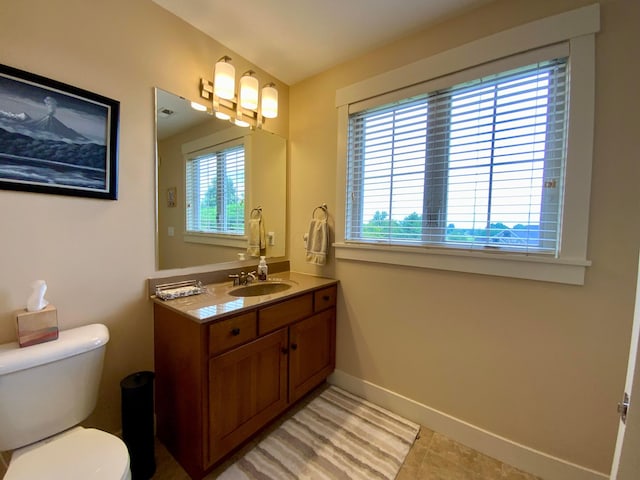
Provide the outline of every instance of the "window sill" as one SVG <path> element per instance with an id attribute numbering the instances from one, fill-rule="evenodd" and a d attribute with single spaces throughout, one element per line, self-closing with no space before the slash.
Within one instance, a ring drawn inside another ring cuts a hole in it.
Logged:
<path id="1" fill-rule="evenodd" d="M 336 259 L 358 261 L 443 270 L 526 279 L 575 285 L 583 285 L 586 268 L 592 264 L 589 260 L 547 258 L 497 252 L 494 253 L 437 249 L 422 247 L 403 247 L 348 243 L 334 243 Z"/>
<path id="2" fill-rule="evenodd" d="M 229 247 L 246 248 L 248 240 L 246 236 L 237 236 L 203 233 L 184 233 L 183 239 L 185 242 L 192 243 L 206 244 Z"/>

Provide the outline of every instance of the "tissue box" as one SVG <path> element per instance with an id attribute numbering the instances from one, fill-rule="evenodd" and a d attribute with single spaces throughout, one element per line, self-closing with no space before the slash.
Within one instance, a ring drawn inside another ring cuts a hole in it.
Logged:
<path id="1" fill-rule="evenodd" d="M 24 347 L 58 339 L 57 309 L 51 305 L 47 305 L 43 310 L 30 312 L 25 309 L 17 312 L 17 334 L 20 347 Z"/>

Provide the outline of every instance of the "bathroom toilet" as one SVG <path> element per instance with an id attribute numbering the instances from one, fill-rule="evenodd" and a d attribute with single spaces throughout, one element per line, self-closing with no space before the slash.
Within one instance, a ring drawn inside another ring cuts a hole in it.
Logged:
<path id="1" fill-rule="evenodd" d="M 77 426 L 95 409 L 102 370 L 104 353 L 110 335 L 105 325 L 94 324 L 59 332 L 58 340 L 22 348 L 16 342 L 0 345 L 0 451 L 14 450 L 4 480 L 131 480 L 127 446 L 118 437 L 96 429 Z"/>

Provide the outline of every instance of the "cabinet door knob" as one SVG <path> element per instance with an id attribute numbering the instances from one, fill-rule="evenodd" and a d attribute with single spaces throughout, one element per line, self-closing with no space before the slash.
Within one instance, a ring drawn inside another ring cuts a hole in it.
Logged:
<path id="1" fill-rule="evenodd" d="M 297 350 L 298 346 L 296 343 L 292 343 L 294 344 L 291 344 L 290 349 L 294 351 Z"/>
<path id="2" fill-rule="evenodd" d="M 287 354 L 288 353 L 288 349 L 285 347 L 284 346 L 281 350 L 283 354 Z"/>
<path id="3" fill-rule="evenodd" d="M 234 336 L 238 336 L 240 333 L 240 328 L 236 327 L 231 330 L 231 335 Z"/>
<path id="4" fill-rule="evenodd" d="M 328 301 L 330 300 L 330 296 L 329 295 L 325 295 L 322 297 L 324 301 Z"/>

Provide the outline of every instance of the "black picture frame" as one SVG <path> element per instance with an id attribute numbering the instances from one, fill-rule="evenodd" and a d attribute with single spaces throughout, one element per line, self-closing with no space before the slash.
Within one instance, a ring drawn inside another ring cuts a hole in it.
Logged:
<path id="1" fill-rule="evenodd" d="M 54 80 L 8 66 L 0 64 L 0 189 L 117 200 L 118 142 L 119 116 L 120 105 L 118 101 Z"/>

